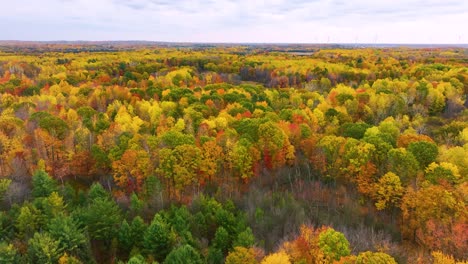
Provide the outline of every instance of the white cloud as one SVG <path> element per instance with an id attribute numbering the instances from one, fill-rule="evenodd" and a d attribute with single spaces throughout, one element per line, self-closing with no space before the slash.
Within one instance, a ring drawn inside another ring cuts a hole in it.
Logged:
<path id="1" fill-rule="evenodd" d="M 468 23 L 468 1 L 458 0 L 394 0 L 390 1 L 360 0 L 276 0 L 264 1 L 242 0 L 79 0 L 16 0 L 3 3 L 0 13 L 0 39 L 43 40 L 124 40 L 133 39 L 144 40 L 211 42 L 307 42 L 378 43 L 453 43 L 468 42 L 468 37 L 463 29 Z"/>

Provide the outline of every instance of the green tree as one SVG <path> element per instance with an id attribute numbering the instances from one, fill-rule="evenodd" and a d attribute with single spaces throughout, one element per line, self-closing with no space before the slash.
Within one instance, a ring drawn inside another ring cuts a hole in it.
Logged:
<path id="1" fill-rule="evenodd" d="M 224 259 L 224 255 L 222 251 L 219 249 L 214 247 L 210 247 L 208 251 L 207 259 L 207 263 L 210 264 L 219 264 L 223 263 Z"/>
<path id="2" fill-rule="evenodd" d="M 425 177 L 427 180 L 433 184 L 437 184 L 441 179 L 448 181 L 449 183 L 454 184 L 458 182 L 461 178 L 461 176 L 457 167 L 451 163 L 443 162 L 439 164 L 438 164 L 434 162 L 430 164 L 426 167 L 425 173 L 426 171 Z"/>
<path id="3" fill-rule="evenodd" d="M 319 234 L 319 247 L 326 257 L 332 261 L 334 260 L 337 261 L 342 257 L 348 256 L 351 252 L 349 247 L 349 243 L 345 236 L 342 233 L 338 232 L 331 228 L 328 228 L 327 230 Z"/>
<path id="4" fill-rule="evenodd" d="M 184 245 L 179 247 L 172 250 L 169 254 L 164 261 L 164 264 L 200 264 L 204 263 L 200 255 L 192 246 L 188 245 Z"/>
<path id="5" fill-rule="evenodd" d="M 20 236 L 24 236 L 29 237 L 33 235 L 35 231 L 39 228 L 40 224 L 40 217 L 41 219 L 40 211 L 35 208 L 35 207 L 28 203 L 24 203 L 20 210 L 18 217 L 17 217 L 15 225 L 19 232 Z"/>
<path id="6" fill-rule="evenodd" d="M 244 231 L 240 232 L 235 240 L 234 239 L 233 246 L 235 247 L 239 246 L 248 248 L 253 246 L 255 243 L 255 238 L 250 227 L 247 227 Z"/>
<path id="7" fill-rule="evenodd" d="M 125 220 L 121 223 L 118 233 L 118 240 L 120 249 L 124 252 L 131 252 L 135 248 L 141 249 L 143 242 L 143 237 L 145 233 L 147 227 L 143 220 L 140 216 L 136 216 L 130 224 Z"/>
<path id="8" fill-rule="evenodd" d="M 187 135 L 182 133 L 178 131 L 169 131 L 161 136 L 161 142 L 166 146 L 170 148 L 174 148 L 181 145 L 191 145 L 195 143 L 194 137 L 191 135 Z"/>
<path id="9" fill-rule="evenodd" d="M 48 197 L 44 199 L 38 199 L 42 202 L 40 207 L 43 211 L 44 216 L 50 219 L 51 218 L 55 217 L 65 211 L 65 205 L 62 197 L 56 192 L 52 192 L 52 194 Z"/>
<path id="10" fill-rule="evenodd" d="M 230 247 L 231 243 L 230 235 L 224 227 L 221 226 L 217 228 L 214 239 L 213 238 L 212 245 L 213 247 L 218 249 L 222 251 L 220 252 L 227 253 Z"/>
<path id="11" fill-rule="evenodd" d="M 60 246 L 60 242 L 54 239 L 47 233 L 35 233 L 33 238 L 28 241 L 28 254 L 30 262 L 31 263 L 49 264 L 56 263 L 62 254 L 63 250 Z"/>
<path id="12" fill-rule="evenodd" d="M 375 151 L 373 152 L 372 159 L 374 164 L 382 171 L 384 170 L 388 157 L 388 155 L 389 151 L 393 148 L 391 144 L 387 141 L 386 142 L 384 134 L 380 133 L 376 134 L 377 135 L 372 134 L 368 135 L 369 130 L 373 129 L 371 128 L 369 129 L 368 129 L 365 136 L 363 140 L 375 146 Z"/>
<path id="13" fill-rule="evenodd" d="M 196 182 L 201 160 L 201 153 L 200 149 L 193 145 L 184 144 L 176 146 L 173 150 L 165 148 L 160 151 L 160 164 L 157 172 L 162 174 L 164 178 L 168 179 L 171 187 L 175 188 L 177 195 L 186 187 Z"/>
<path id="14" fill-rule="evenodd" d="M 132 212 L 137 215 L 140 214 L 144 204 L 142 200 L 140 200 L 137 194 L 133 193 L 132 194 L 130 198 L 130 208 L 131 212 Z"/>
<path id="15" fill-rule="evenodd" d="M 118 228 L 121 222 L 121 213 L 120 209 L 117 205 L 113 200 L 107 199 L 97 198 L 97 199 L 92 201 L 92 202 L 87 208 L 85 214 L 85 224 L 87 225 L 90 236 L 94 239 L 104 241 L 108 243 L 116 236 Z"/>
<path id="16" fill-rule="evenodd" d="M 130 232 L 131 238 L 133 241 L 133 245 L 138 247 L 140 249 L 143 245 L 143 240 L 145 232 L 146 232 L 147 226 L 143 220 L 140 216 L 136 216 L 132 221 L 130 227 Z"/>
<path id="17" fill-rule="evenodd" d="M 147 263 L 143 256 L 139 254 L 137 255 L 136 255 L 130 258 L 128 262 L 126 263 L 129 264 L 145 264 Z"/>
<path id="18" fill-rule="evenodd" d="M 229 160 L 231 161 L 231 165 L 236 171 L 239 178 L 247 182 L 249 178 L 254 177 L 253 168 L 254 164 L 258 159 L 253 151 L 254 149 L 251 143 L 246 139 L 242 138 L 234 145 L 232 150 L 229 154 Z"/>
<path id="19" fill-rule="evenodd" d="M 261 124 L 258 129 L 259 145 L 261 150 L 268 150 L 274 153 L 283 147 L 284 142 L 287 138 L 285 134 L 275 123 L 271 122 L 266 122 L 268 123 Z"/>
<path id="20" fill-rule="evenodd" d="M 109 194 L 103 187 L 100 183 L 93 183 L 90 187 L 88 193 L 88 198 L 92 201 L 99 199 L 105 199 L 110 198 Z"/>
<path id="21" fill-rule="evenodd" d="M 143 239 L 143 244 L 148 253 L 152 255 L 159 261 L 163 261 L 167 255 L 171 250 L 174 244 L 174 235 L 172 232 L 170 227 L 160 214 L 156 214 L 153 219 L 150 225 L 146 231 Z"/>
<path id="22" fill-rule="evenodd" d="M 420 141 L 416 142 L 411 142 L 408 146 L 407 150 L 413 154 L 414 156 L 418 161 L 421 169 L 422 169 L 426 168 L 429 164 L 435 161 L 438 155 L 438 148 L 436 144 L 434 143 L 429 142 L 425 141 Z"/>
<path id="23" fill-rule="evenodd" d="M 190 229 L 191 225 L 191 221 L 192 215 L 184 205 L 179 207 L 175 206 L 171 206 L 170 210 L 165 214 L 165 218 L 182 241 L 178 243 L 186 243 L 194 246 L 194 241 Z"/>
<path id="24" fill-rule="evenodd" d="M 60 118 L 50 115 L 43 118 L 39 121 L 39 126 L 47 131 L 51 135 L 61 140 L 63 140 L 67 134 L 69 129 L 67 123 Z"/>
<path id="25" fill-rule="evenodd" d="M 32 195 L 37 198 L 40 197 L 47 197 L 53 193 L 51 192 L 57 191 L 57 185 L 56 181 L 49 176 L 44 170 L 38 170 L 33 174 L 32 179 Z"/>
<path id="26" fill-rule="evenodd" d="M 52 219 L 48 225 L 48 230 L 51 237 L 55 240 L 59 242 L 59 247 L 65 251 L 74 255 L 81 256 L 85 256 L 88 252 L 86 251 L 88 242 L 87 238 L 83 229 L 79 228 L 78 223 L 69 216 L 60 215 L 53 219 Z"/>
<path id="27" fill-rule="evenodd" d="M 108 156 L 106 152 L 101 148 L 97 145 L 93 144 L 91 148 L 91 154 L 93 158 L 96 162 L 96 164 L 95 164 L 97 168 L 109 168 L 111 164 L 111 161 Z"/>
<path id="28" fill-rule="evenodd" d="M 357 139 L 362 139 L 367 129 L 371 127 L 371 126 L 367 124 L 362 122 L 357 122 L 359 123 L 346 123 L 341 126 L 342 136 L 345 137 L 351 137 Z"/>
<path id="29" fill-rule="evenodd" d="M 0 202 L 3 201 L 4 197 L 3 197 L 6 192 L 8 189 L 11 183 L 11 180 L 9 179 L 0 179 Z"/>
<path id="30" fill-rule="evenodd" d="M 1 242 L 0 245 L 0 264 L 18 264 L 20 263 L 19 254 L 17 250 L 14 246 L 15 245 L 4 243 L 6 242 Z"/>
<path id="31" fill-rule="evenodd" d="M 387 169 L 400 177 L 402 183 L 407 184 L 412 180 L 416 178 L 419 166 L 418 162 L 412 153 L 403 148 L 398 148 L 396 149 L 391 149 L 388 154 Z"/>
<path id="32" fill-rule="evenodd" d="M 133 247 L 133 245 L 134 242 L 132 238 L 130 225 L 128 224 L 127 220 L 124 219 L 121 225 L 120 226 L 118 233 L 118 240 L 120 248 L 124 251 L 128 251 L 127 252 Z"/>

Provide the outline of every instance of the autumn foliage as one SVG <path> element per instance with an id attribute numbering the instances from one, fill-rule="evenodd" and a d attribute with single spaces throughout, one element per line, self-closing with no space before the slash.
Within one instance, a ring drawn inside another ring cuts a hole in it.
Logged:
<path id="1" fill-rule="evenodd" d="M 414 252 L 422 262 L 451 263 L 468 258 L 468 120 L 467 115 L 468 59 L 466 49 L 342 48 L 331 46 L 248 45 L 244 46 L 124 46 L 114 50 L 106 46 L 26 44 L 22 46 L 0 46 L 0 260 L 7 259 L 7 263 L 49 262 L 56 263 L 116 263 L 120 260 L 135 263 L 183 259 L 185 255 L 195 262 L 231 263 L 393 263 L 391 253 L 402 262 L 415 260 L 411 256 Z M 392 237 L 393 248 L 378 250 L 377 246 L 360 246 L 356 252 L 343 233 L 348 222 L 367 225 Z M 280 234 L 276 243 L 269 240 L 268 232 Z M 68 230 L 75 235 L 68 240 L 60 235 Z M 217 197 L 218 202 L 205 197 Z"/>

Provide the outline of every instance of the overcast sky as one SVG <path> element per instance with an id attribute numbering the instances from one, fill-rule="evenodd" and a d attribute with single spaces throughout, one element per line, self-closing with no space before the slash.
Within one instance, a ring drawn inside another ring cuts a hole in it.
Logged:
<path id="1" fill-rule="evenodd" d="M 299 43 L 436 43 L 468 43 L 468 0 L 270 0 L 266 1 L 248 0 L 10 0 L 2 0 L 0 14 L 0 40 L 143 40 L 189 42 L 252 42 Z"/>

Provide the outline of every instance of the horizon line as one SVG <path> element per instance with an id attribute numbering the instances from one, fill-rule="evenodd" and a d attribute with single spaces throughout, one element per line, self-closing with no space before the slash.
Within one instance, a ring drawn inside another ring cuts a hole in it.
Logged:
<path id="1" fill-rule="evenodd" d="M 16 42 L 25 43 L 81 43 L 85 42 L 90 43 L 108 43 L 112 42 L 114 43 L 135 42 L 146 43 L 179 44 L 228 44 L 251 45 L 263 45 L 268 44 L 275 45 L 273 44 L 282 45 L 414 45 L 437 46 L 443 45 L 454 46 L 460 45 L 464 46 L 468 46 L 468 43 L 442 43 L 412 42 L 404 42 L 400 43 L 396 42 L 378 42 L 374 43 L 366 42 L 354 42 L 356 43 L 348 42 L 229 42 L 221 41 L 217 42 L 209 41 L 204 42 L 196 41 L 180 41 L 146 40 L 138 40 L 134 39 L 128 40 L 59 40 L 20 40 L 10 39 L 8 40 L 0 40 L 0 43 Z"/>

